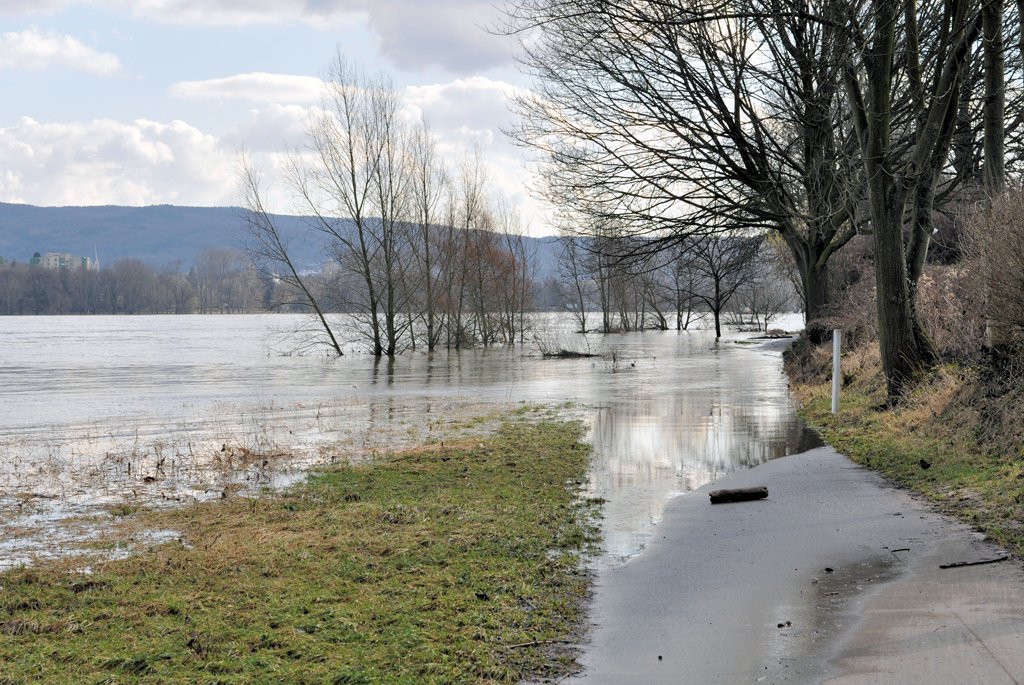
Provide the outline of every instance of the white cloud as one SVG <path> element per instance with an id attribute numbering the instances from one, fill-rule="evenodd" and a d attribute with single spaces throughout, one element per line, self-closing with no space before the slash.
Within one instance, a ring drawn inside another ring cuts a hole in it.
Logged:
<path id="1" fill-rule="evenodd" d="M 513 40 L 494 35 L 487 30 L 501 20 L 502 14 L 494 0 L 434 0 L 430 2 L 419 0 L 390 0 L 386 2 L 367 0 L 365 7 L 370 24 L 381 39 L 381 51 L 401 69 L 415 71 L 438 65 L 453 73 L 466 74 L 510 64 L 515 46 Z"/>
<path id="2" fill-rule="evenodd" d="M 492 186 L 516 205 L 534 234 L 550 234 L 549 210 L 529 193 L 530 173 L 526 165 L 526 153 L 501 132 L 511 124 L 512 116 L 508 108 L 509 99 L 520 90 L 512 84 L 483 77 L 473 77 L 440 84 L 407 87 L 403 95 L 407 113 L 412 117 L 422 116 L 436 137 L 440 156 L 448 160 L 454 169 L 460 161 L 472 155 L 475 147 L 479 148 Z"/>
<path id="3" fill-rule="evenodd" d="M 502 13 L 495 0 L 310 0 L 130 0 L 107 0 L 130 8 L 136 16 L 172 23 L 239 25 L 296 21 L 324 28 L 367 21 L 380 40 L 380 51 L 400 69 L 415 71 L 440 66 L 453 73 L 467 74 L 510 63 L 515 44 L 513 40 L 493 35 L 487 31 L 502 21 Z"/>
<path id="4" fill-rule="evenodd" d="M 82 0 L 5 0 L 0 6 L 0 13 L 9 14 L 33 14 L 53 12 Z"/>
<path id="5" fill-rule="evenodd" d="M 229 149 L 273 153 L 302 147 L 306 142 L 307 127 L 311 114 L 317 110 L 295 105 L 271 104 L 263 108 L 250 110 L 249 119 L 221 138 L 222 146 Z"/>
<path id="6" fill-rule="evenodd" d="M 0 13 L 15 14 L 51 11 L 77 4 L 102 5 L 131 14 L 140 19 L 170 24 L 212 26 L 242 26 L 260 24 L 302 23 L 326 30 L 336 30 L 341 26 L 367 24 L 379 39 L 381 53 L 402 70 L 417 71 L 438 66 L 456 74 L 467 74 L 510 64 L 515 45 L 514 40 L 493 35 L 487 31 L 502 22 L 501 3 L 494 0 L 40 0 L 5 0 L 0 6 Z"/>
<path id="7" fill-rule="evenodd" d="M 507 126 L 512 121 L 508 105 L 509 100 L 518 90 L 516 86 L 506 82 L 476 76 L 447 83 L 407 87 L 402 95 L 407 107 L 422 114 L 431 127 L 437 130 L 459 131 L 498 134 L 501 128 Z"/>
<path id="8" fill-rule="evenodd" d="M 334 27 L 359 19 L 367 5 L 379 0 L 1 0 L 0 15 L 21 15 L 54 13 L 76 5 L 93 5 L 126 12 L 139 19 L 177 25 L 231 26 L 299 22 L 323 28 Z"/>
<path id="9" fill-rule="evenodd" d="M 234 26 L 266 23 L 301 22 L 319 26 L 336 25 L 350 18 L 353 11 L 352 5 L 362 5 L 361 1 L 353 2 L 349 0 L 99 0 L 105 4 L 129 10 L 138 18 L 176 24 L 229 25 Z"/>
<path id="10" fill-rule="evenodd" d="M 426 120 L 437 143 L 439 155 L 456 174 L 460 163 L 473 155 L 475 148 L 480 150 L 492 189 L 513 201 L 536 233 L 548 232 L 547 210 L 529 195 L 527 186 L 530 179 L 523 150 L 512 143 L 501 130 L 512 122 L 507 99 L 518 90 L 515 85 L 478 76 L 446 83 L 408 87 L 402 90 L 403 114 L 408 121 Z M 281 161 L 280 153 L 287 148 L 302 150 L 306 143 L 306 130 L 310 115 L 321 111 L 315 106 L 271 104 L 250 110 L 248 119 L 220 140 L 224 150 L 244 149 L 262 157 L 261 168 L 268 173 L 267 186 L 281 192 L 274 207 L 280 211 L 302 211 L 282 199 L 288 195 L 281 180 L 274 171 L 274 160 Z"/>
<path id="11" fill-rule="evenodd" d="M 55 205 L 86 205 L 109 204 L 142 205 L 160 203 L 174 203 L 192 205 L 223 205 L 236 203 L 234 154 L 219 147 L 216 139 L 181 121 L 166 123 L 143 120 L 125 123 L 104 119 L 83 123 L 42 123 L 24 117 L 14 127 L 0 129 L 0 158 L 4 159 L 7 172 L 0 180 L 0 200 Z"/>
<path id="12" fill-rule="evenodd" d="M 320 78 L 305 76 L 255 72 L 215 79 L 179 82 L 170 86 L 169 91 L 175 97 L 198 99 L 240 99 L 266 103 L 305 103 L 319 101 L 323 93 L 324 83 Z"/>
<path id="13" fill-rule="evenodd" d="M 267 185 L 285 193 L 273 161 L 287 148 L 303 148 L 309 115 L 318 111 L 317 105 L 260 103 L 230 131 L 216 137 L 182 121 L 159 122 L 148 120 L 121 122 L 108 119 L 74 123 L 44 123 L 25 117 L 11 128 L 0 128 L 0 157 L 5 163 L 0 178 L 0 201 L 23 202 L 46 205 L 146 204 L 233 205 L 240 202 L 236 185 L 237 151 L 243 148 L 251 153 L 255 164 L 269 173 Z M 411 118 L 425 117 L 438 141 L 438 152 L 454 169 L 478 147 L 487 166 L 493 189 L 514 200 L 537 233 L 545 229 L 544 210 L 527 192 L 529 174 L 524 163 L 524 153 L 500 132 L 510 118 L 506 103 L 515 88 L 508 83 L 477 77 L 440 84 L 410 87 L 403 91 L 406 114 Z M 279 203 L 278 210 L 294 210 L 286 203 Z"/>
<path id="14" fill-rule="evenodd" d="M 20 32 L 9 32 L 0 34 L 0 70 L 38 70 L 54 67 L 63 67 L 103 75 L 115 74 L 122 69 L 118 57 L 112 54 L 99 52 L 71 36 L 52 33 L 41 33 L 34 29 L 30 29 Z"/>

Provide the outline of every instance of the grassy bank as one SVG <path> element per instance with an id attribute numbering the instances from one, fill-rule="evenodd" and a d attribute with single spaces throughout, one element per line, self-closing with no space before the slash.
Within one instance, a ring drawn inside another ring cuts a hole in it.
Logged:
<path id="1" fill-rule="evenodd" d="M 926 497 L 942 510 L 968 522 L 1017 555 L 1024 555 L 1024 452 L 1020 437 L 1024 421 L 1018 389 L 1008 386 L 998 387 L 979 370 L 948 365 L 938 369 L 895 408 L 886 407 L 885 387 L 876 346 L 865 345 L 844 356 L 841 412 L 831 415 L 830 345 L 816 349 L 796 348 L 786 361 L 793 391 L 807 420 L 820 429 L 829 444 L 855 461 L 875 469 L 894 482 Z"/>
<path id="2" fill-rule="evenodd" d="M 124 560 L 94 564 L 89 574 L 76 571 L 73 561 L 0 574 L 0 683 L 405 683 L 510 682 L 565 673 L 573 659 L 565 644 L 578 628 L 589 581 L 578 556 L 595 540 L 588 503 L 577 500 L 590 457 L 576 424 L 514 421 L 504 424 L 495 435 L 458 444 L 430 446 L 392 455 L 371 465 L 335 468 L 284 494 L 257 499 L 229 498 L 169 512 L 142 512 L 138 524 L 181 531 L 181 540 Z"/>

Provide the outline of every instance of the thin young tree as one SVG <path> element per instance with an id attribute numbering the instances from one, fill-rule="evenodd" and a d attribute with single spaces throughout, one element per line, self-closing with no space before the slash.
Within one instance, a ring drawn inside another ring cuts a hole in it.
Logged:
<path id="1" fill-rule="evenodd" d="M 509 343 L 514 343 L 518 339 L 520 343 L 525 343 L 527 324 L 527 310 L 533 298 L 533 282 L 532 265 L 535 256 L 527 246 L 522 218 L 518 210 L 507 198 L 499 197 L 495 204 L 494 213 L 496 228 L 502 239 L 502 246 L 508 266 L 508 276 L 501 289 L 502 315 L 505 332 L 503 336 Z"/>
<path id="2" fill-rule="evenodd" d="M 411 166 L 411 186 L 415 234 L 410 242 L 415 262 L 415 277 L 407 282 L 411 287 L 422 288 L 422 299 L 420 306 L 424 322 L 428 350 L 434 350 L 440 338 L 441 327 L 439 323 L 439 280 L 441 276 L 441 251 L 436 235 L 443 230 L 438 225 L 441 214 L 441 207 L 449 182 L 447 171 L 437 156 L 436 144 L 427 125 L 421 124 L 412 131 L 410 138 L 409 162 Z M 409 293 L 406 298 L 411 302 L 415 294 Z"/>
<path id="3" fill-rule="evenodd" d="M 311 309 L 329 348 L 336 356 L 344 356 L 341 345 L 311 283 L 303 276 L 291 257 L 288 241 L 282 234 L 273 215 L 267 209 L 262 191 L 260 177 L 248 158 L 242 155 L 239 184 L 246 211 L 243 216 L 246 228 L 246 248 L 255 265 L 265 274 L 283 283 L 294 296 L 280 302 L 282 306 L 297 304 Z"/>
<path id="4" fill-rule="evenodd" d="M 558 273 L 563 283 L 567 285 L 568 295 L 565 300 L 564 305 L 576 321 L 580 333 L 587 333 L 587 315 L 592 302 L 589 280 L 584 263 L 585 249 L 581 244 L 584 239 L 578 236 L 570 234 L 560 238 L 561 248 L 558 259 Z"/>

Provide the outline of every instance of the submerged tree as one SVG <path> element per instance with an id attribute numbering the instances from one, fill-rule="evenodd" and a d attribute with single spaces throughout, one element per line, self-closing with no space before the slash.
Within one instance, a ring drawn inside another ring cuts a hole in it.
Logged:
<path id="1" fill-rule="evenodd" d="M 324 236 L 335 261 L 360 279 L 362 287 L 336 294 L 342 307 L 358 315 L 367 327 L 372 353 L 376 356 L 397 354 L 405 323 L 400 318 L 403 308 L 399 278 L 403 268 L 405 242 L 399 234 L 406 209 L 406 190 L 411 182 L 405 160 L 404 132 L 398 120 L 398 95 L 385 75 L 371 76 L 354 67 L 339 55 L 328 72 L 324 111 L 309 124 L 307 157 L 293 150 L 290 163 L 290 182 L 302 204 L 302 210 L 314 218 L 312 226 Z"/>
<path id="2" fill-rule="evenodd" d="M 440 218 L 441 204 L 450 182 L 449 175 L 438 157 L 435 143 L 427 126 L 423 123 L 411 131 L 409 157 L 411 176 L 411 212 L 413 227 L 409 237 L 412 254 L 412 278 L 405 279 L 410 291 L 406 293 L 406 300 L 422 314 L 424 324 L 427 350 L 433 350 L 437 346 L 443 321 L 440 311 L 440 284 L 442 247 L 436 237 L 435 226 Z"/>
<path id="3" fill-rule="evenodd" d="M 243 155 L 239 184 L 248 211 L 244 215 L 247 230 L 246 248 L 255 265 L 265 274 L 284 283 L 292 296 L 281 302 L 282 305 L 297 303 L 311 308 L 319 324 L 317 330 L 326 337 L 329 348 L 338 356 L 344 355 L 341 345 L 327 318 L 327 313 L 319 301 L 310 279 L 302 275 L 289 254 L 288 241 L 282 234 L 274 218 L 265 207 L 258 174 Z"/>
<path id="4" fill-rule="evenodd" d="M 307 225 L 326 247 L 321 279 L 303 275 L 287 254 L 287 246 L 266 207 L 253 169 L 243 171 L 243 190 L 249 211 L 247 219 L 254 258 L 293 289 L 293 293 L 312 310 L 333 353 L 341 355 L 341 342 L 331 312 L 342 312 L 354 317 L 372 355 L 391 357 L 425 339 L 428 351 L 443 342 L 457 348 L 465 344 L 507 342 L 523 337 L 523 316 L 529 300 L 529 258 L 516 236 L 520 228 L 510 219 L 497 226 L 480 155 L 465 163 L 455 183 L 438 156 L 435 142 L 423 122 L 410 122 L 402 110 L 399 94 L 385 75 L 370 75 L 347 62 L 340 54 L 328 70 L 323 108 L 310 120 L 305 148 L 289 152 L 286 173 L 299 212 L 308 218 Z"/>
<path id="5" fill-rule="evenodd" d="M 697 276 L 697 286 L 692 294 L 706 306 L 713 316 L 716 338 L 721 338 L 721 316 L 732 299 L 743 287 L 751 282 L 755 274 L 753 267 L 761 248 L 762 238 L 724 235 L 696 236 L 687 240 L 684 249 L 688 259 L 688 266 Z"/>

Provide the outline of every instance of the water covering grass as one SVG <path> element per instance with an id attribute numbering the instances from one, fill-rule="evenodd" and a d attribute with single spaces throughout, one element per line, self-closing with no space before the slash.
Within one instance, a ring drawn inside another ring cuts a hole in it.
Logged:
<path id="1" fill-rule="evenodd" d="M 577 639 L 590 578 L 581 557 L 596 543 L 595 503 L 579 498 L 590 458 L 578 424 L 552 420 L 536 422 L 515 419 L 503 424 L 493 436 L 402 451 L 369 464 L 334 468 L 285 493 L 258 498 L 231 497 L 172 511 L 145 511 L 134 517 L 134 525 L 181 531 L 181 539 L 127 559 L 94 563 L 86 573 L 74 559 L 0 574 L 0 683 L 404 683 L 517 682 L 525 678 L 557 677 L 573 669 L 571 642 Z"/>

